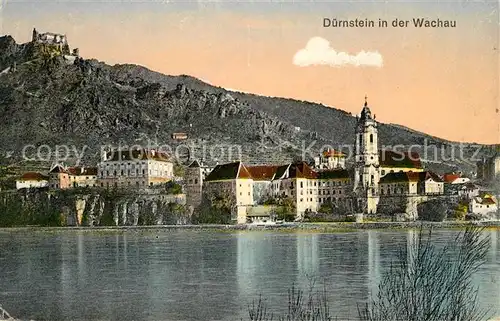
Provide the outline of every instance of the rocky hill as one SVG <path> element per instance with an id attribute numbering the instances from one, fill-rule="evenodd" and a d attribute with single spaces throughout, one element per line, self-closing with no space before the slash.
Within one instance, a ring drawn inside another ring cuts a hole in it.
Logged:
<path id="1" fill-rule="evenodd" d="M 79 152 L 86 146 L 84 161 L 91 163 L 98 159 L 100 146 L 108 144 L 168 145 L 172 148 L 178 147 L 178 154 L 181 159 L 204 157 L 208 161 L 225 161 L 240 158 L 238 149 L 241 148 L 242 160 L 255 163 L 284 162 L 305 156 L 302 151 L 312 146 L 309 150 L 314 152 L 326 144 L 336 148 L 341 145 L 353 145 L 354 139 L 355 117 L 344 111 L 318 104 L 288 99 L 267 97 L 235 92 L 212 86 L 190 76 L 167 76 L 136 65 L 108 65 L 97 60 L 58 56 L 46 57 L 38 55 L 31 44 L 17 44 L 11 36 L 0 37 L 0 141 L 0 154 L 12 161 L 19 160 L 25 145 L 47 145 L 52 148 L 53 158 L 55 145 L 65 145 Z M 470 171 L 474 168 L 470 158 L 481 146 L 470 144 L 463 147 L 465 158 L 448 161 L 433 157 L 437 146 L 439 155 L 450 156 L 453 143 L 396 125 L 379 124 L 379 141 L 385 145 L 432 145 L 425 158 L 431 160 L 425 164 L 435 169 L 449 170 L 454 168 Z M 178 142 L 170 138 L 173 132 L 186 132 L 190 138 L 186 141 Z M 483 147 L 479 156 L 490 151 Z M 36 149 L 31 147 L 27 149 L 32 155 Z M 181 143 L 192 148 L 179 147 Z M 40 151 L 48 152 L 46 147 Z"/>

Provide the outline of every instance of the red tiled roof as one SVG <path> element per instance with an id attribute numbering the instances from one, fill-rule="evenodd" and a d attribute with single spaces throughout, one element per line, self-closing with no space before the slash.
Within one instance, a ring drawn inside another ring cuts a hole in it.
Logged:
<path id="1" fill-rule="evenodd" d="M 490 197 L 485 197 L 484 199 L 483 197 L 479 203 L 483 205 L 491 205 L 496 204 L 494 200 Z"/>
<path id="2" fill-rule="evenodd" d="M 251 179 L 252 177 L 252 176 L 246 167 L 240 162 L 239 170 L 238 173 L 237 178 L 240 179 Z"/>
<path id="3" fill-rule="evenodd" d="M 460 174 L 444 174 L 443 177 L 443 181 L 447 183 L 451 183 L 462 176 L 458 175 Z"/>
<path id="4" fill-rule="evenodd" d="M 246 167 L 251 176 L 254 180 L 272 180 L 279 166 L 271 165 L 263 165 L 259 166 L 250 166 Z"/>
<path id="5" fill-rule="evenodd" d="M 50 179 L 48 177 L 37 172 L 26 172 L 28 173 L 24 173 L 19 179 L 19 181 L 42 181 Z"/>
<path id="6" fill-rule="evenodd" d="M 416 168 L 421 169 L 422 167 L 421 161 L 418 152 L 405 152 L 386 150 L 381 150 L 379 153 L 379 160 L 380 166 L 385 167 L 395 167 Z"/>
<path id="7" fill-rule="evenodd" d="M 71 167 L 67 169 L 67 171 L 68 173 L 74 176 L 96 176 L 97 174 L 97 168 L 93 167 Z"/>
<path id="8" fill-rule="evenodd" d="M 251 166 L 246 166 L 240 162 L 236 162 L 216 166 L 206 178 L 206 181 L 211 181 L 235 179 L 245 179 L 245 178 L 257 180 L 269 180 L 281 178 L 286 172 L 288 170 L 288 178 L 305 178 L 312 179 L 318 177 L 318 173 L 313 170 L 307 163 L 303 162 L 291 163 L 293 164 L 278 166 L 273 165 Z"/>
<path id="9" fill-rule="evenodd" d="M 322 153 L 323 157 L 343 157 L 347 156 L 343 153 L 339 151 L 333 149 L 331 150 L 327 150 Z"/>

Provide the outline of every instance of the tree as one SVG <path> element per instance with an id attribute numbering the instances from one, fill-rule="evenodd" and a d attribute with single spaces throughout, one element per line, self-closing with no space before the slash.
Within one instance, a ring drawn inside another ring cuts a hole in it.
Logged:
<path id="1" fill-rule="evenodd" d="M 321 204 L 318 210 L 319 213 L 330 214 L 332 214 L 334 211 L 334 205 L 330 202 L 326 202 Z"/>
<path id="2" fill-rule="evenodd" d="M 485 261 L 489 245 L 488 237 L 482 237 L 483 228 L 470 227 L 458 234 L 454 241 L 439 250 L 433 242 L 431 229 L 425 236 L 424 231 L 420 229 L 417 239 L 408 249 L 405 245 L 400 248 L 397 261 L 392 263 L 389 272 L 383 277 L 376 297 L 372 297 L 371 302 L 359 310 L 361 321 L 390 321 L 403 320 L 426 321 L 469 321 L 482 320 L 486 313 L 478 308 L 477 288 L 472 285 L 471 278 Z"/>
<path id="3" fill-rule="evenodd" d="M 291 221 L 295 220 L 296 214 L 296 207 L 295 203 L 292 198 L 288 197 L 284 197 L 277 201 L 279 205 L 276 209 L 276 213 L 275 213 L 278 220 Z"/>
<path id="4" fill-rule="evenodd" d="M 183 190 L 181 185 L 173 181 L 170 181 L 165 184 L 165 189 L 167 194 L 172 194 L 176 195 L 178 194 L 182 194 Z"/>
<path id="5" fill-rule="evenodd" d="M 276 199 L 272 197 L 268 197 L 263 203 L 263 205 L 275 205 L 277 204 L 277 200 Z"/>
<path id="6" fill-rule="evenodd" d="M 174 176 L 179 177 L 184 177 L 185 175 L 185 167 L 183 165 L 176 162 L 173 167 L 173 172 Z"/>
<path id="7" fill-rule="evenodd" d="M 456 208 L 455 208 L 453 213 L 456 220 L 464 220 L 467 214 L 468 209 L 468 205 L 465 203 L 460 203 L 456 205 Z"/>
<path id="8" fill-rule="evenodd" d="M 418 215 L 418 219 L 424 221 L 429 221 L 440 222 L 444 221 L 447 216 L 448 206 L 447 202 L 440 199 L 435 199 L 419 204 L 417 207 Z"/>
<path id="9" fill-rule="evenodd" d="M 216 195 L 204 195 L 201 203 L 198 207 L 193 214 L 192 221 L 195 224 L 231 224 L 231 211 L 233 202 L 230 197 L 226 195 L 222 196 Z"/>

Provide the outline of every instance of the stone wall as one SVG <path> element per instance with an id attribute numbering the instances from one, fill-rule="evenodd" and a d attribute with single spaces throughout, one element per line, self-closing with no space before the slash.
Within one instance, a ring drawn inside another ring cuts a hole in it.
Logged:
<path id="1" fill-rule="evenodd" d="M 413 196 L 396 195 L 386 196 L 380 197 L 377 209 L 377 215 L 373 215 L 379 219 L 388 219 L 396 221 L 415 221 L 418 217 L 418 213 L 417 209 L 417 205 L 428 200 L 428 196 L 421 196 L 417 195 Z"/>
<path id="2" fill-rule="evenodd" d="M 114 192 L 103 190 L 73 189 L 52 191 L 46 190 L 37 190 L 0 193 L 0 226 L 22 226 L 29 225 L 52 226 L 123 226 L 175 224 L 190 224 L 192 210 L 185 205 L 185 194 L 175 195 L 163 194 L 159 191 L 151 191 L 147 193 L 135 192 Z"/>

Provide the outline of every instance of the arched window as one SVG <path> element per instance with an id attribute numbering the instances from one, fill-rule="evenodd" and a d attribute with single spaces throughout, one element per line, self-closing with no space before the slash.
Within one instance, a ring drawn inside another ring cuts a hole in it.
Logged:
<path id="1" fill-rule="evenodd" d="M 373 134 L 370 134 L 370 143 L 373 143 Z"/>

